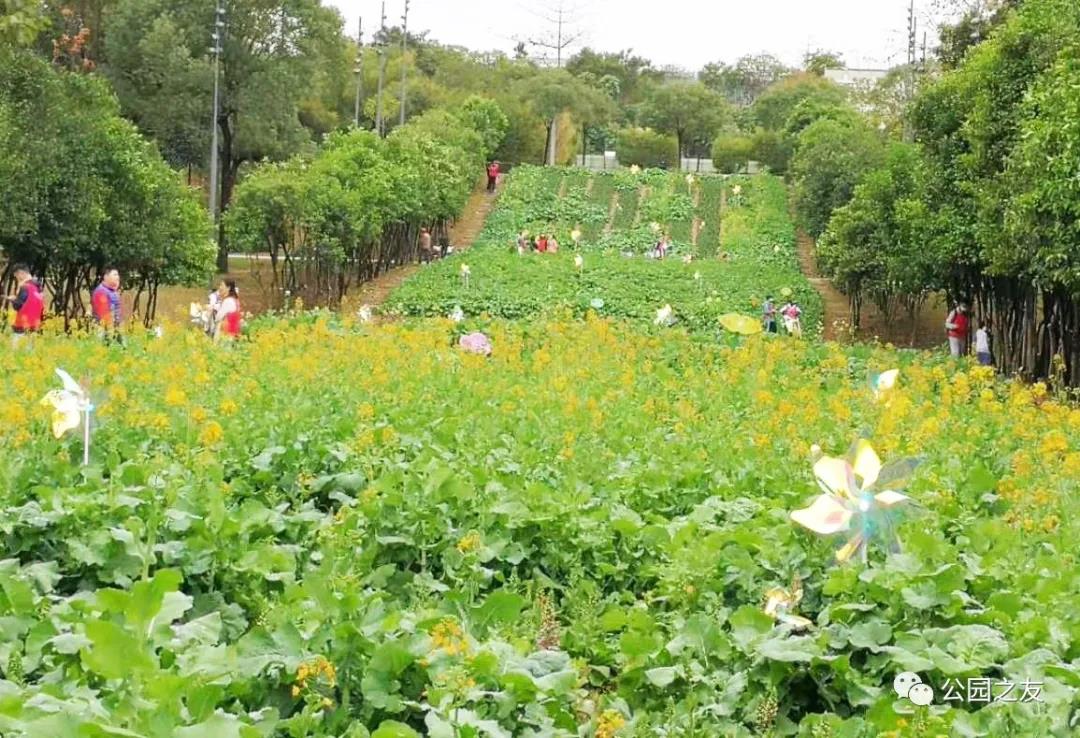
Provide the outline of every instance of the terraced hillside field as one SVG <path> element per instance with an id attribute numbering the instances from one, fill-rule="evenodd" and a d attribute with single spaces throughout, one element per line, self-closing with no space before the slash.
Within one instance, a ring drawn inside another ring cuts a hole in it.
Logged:
<path id="1" fill-rule="evenodd" d="M 799 270 L 794 229 L 788 215 L 786 189 L 777 177 L 691 177 L 659 171 L 601 173 L 522 166 L 513 172 L 481 236 L 464 260 L 448 260 L 423 270 L 393 295 L 386 308 L 392 313 L 416 316 L 446 315 L 459 307 L 467 315 L 519 318 L 565 311 L 579 316 L 589 312 L 641 322 L 653 321 L 657 310 L 669 304 L 679 320 L 695 332 L 716 332 L 718 316 L 734 312 L 758 317 L 763 300 L 770 294 L 779 300 L 789 292 L 805 309 L 803 322 L 809 333 L 820 332 L 821 300 Z M 555 234 L 562 248 L 558 254 L 517 254 L 516 237 L 522 231 Z M 647 258 L 660 232 L 670 233 L 674 247 L 664 261 Z M 463 262 L 471 273 L 467 282 L 461 275 Z M 581 236 L 576 246 L 572 236 L 576 230 Z"/>

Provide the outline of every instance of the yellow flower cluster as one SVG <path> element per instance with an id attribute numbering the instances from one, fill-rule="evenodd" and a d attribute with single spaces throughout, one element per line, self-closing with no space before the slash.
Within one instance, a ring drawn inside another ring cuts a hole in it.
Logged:
<path id="1" fill-rule="evenodd" d="M 300 664 L 297 670 L 296 679 L 292 688 L 291 693 L 294 698 L 298 697 L 309 688 L 312 682 L 321 682 L 331 689 L 336 687 L 337 681 L 336 667 L 327 659 L 320 655 L 309 661 Z M 324 698 L 324 707 L 332 704 Z"/>
<path id="2" fill-rule="evenodd" d="M 618 711 L 608 709 L 604 711 L 599 717 L 595 734 L 595 738 L 613 738 L 617 733 L 621 729 L 626 725 L 626 720 Z"/>
<path id="3" fill-rule="evenodd" d="M 467 554 L 475 551 L 479 549 L 481 545 L 481 537 L 478 532 L 472 531 L 458 541 L 456 548 L 461 554 Z"/>
<path id="4" fill-rule="evenodd" d="M 451 618 L 443 618 L 431 631 L 432 644 L 435 650 L 443 650 L 448 656 L 467 655 L 471 652 L 471 646 L 459 624 Z"/>

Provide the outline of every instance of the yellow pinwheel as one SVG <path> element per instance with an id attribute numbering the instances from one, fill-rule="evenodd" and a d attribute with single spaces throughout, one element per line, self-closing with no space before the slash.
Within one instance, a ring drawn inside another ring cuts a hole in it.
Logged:
<path id="1" fill-rule="evenodd" d="M 855 443 L 846 459 L 822 456 L 815 461 L 813 471 L 822 492 L 810 506 L 790 513 L 794 522 L 819 535 L 829 536 L 841 533 L 851 533 L 849 538 L 836 554 L 837 562 L 844 563 L 858 555 L 866 562 L 868 542 L 875 537 L 884 540 L 892 550 L 899 550 L 900 542 L 895 530 L 895 509 L 911 502 L 911 498 L 893 489 L 902 485 L 918 465 L 918 460 L 906 459 L 884 465 L 868 441 L 861 439 Z M 874 492 L 875 486 L 885 488 L 878 492 Z"/>

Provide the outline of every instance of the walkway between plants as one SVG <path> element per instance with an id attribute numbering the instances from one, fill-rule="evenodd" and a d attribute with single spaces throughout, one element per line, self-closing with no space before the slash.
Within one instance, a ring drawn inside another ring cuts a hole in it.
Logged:
<path id="1" fill-rule="evenodd" d="M 801 270 L 807 279 L 822 298 L 823 306 L 824 339 L 829 340 L 836 340 L 838 326 L 848 320 L 850 313 L 850 306 L 848 298 L 835 288 L 830 280 L 821 276 L 816 264 L 814 240 L 800 228 L 797 234 L 797 251 Z"/>
<path id="2" fill-rule="evenodd" d="M 481 232 L 487 217 L 494 205 L 495 197 L 486 191 L 486 186 L 481 185 L 477 187 L 471 195 L 460 218 L 450 228 L 450 243 L 456 254 L 471 247 Z M 373 280 L 361 285 L 351 300 L 357 304 L 366 304 L 374 308 L 385 302 L 389 298 L 390 293 L 421 268 L 420 264 L 408 264 L 391 269 Z"/>
<path id="3" fill-rule="evenodd" d="M 814 239 L 800 229 L 797 235 L 797 252 L 802 272 L 821 297 L 824 305 L 823 317 L 824 339 L 829 340 L 850 340 L 854 337 L 864 340 L 874 339 L 900 346 L 923 348 L 940 347 L 944 340 L 943 322 L 947 309 L 939 295 L 931 297 L 913 323 L 908 316 L 899 316 L 890 322 L 873 303 L 863 303 L 860 329 L 853 335 L 850 331 L 850 304 L 848 298 L 835 287 L 829 279 L 821 276 L 816 264 Z"/>

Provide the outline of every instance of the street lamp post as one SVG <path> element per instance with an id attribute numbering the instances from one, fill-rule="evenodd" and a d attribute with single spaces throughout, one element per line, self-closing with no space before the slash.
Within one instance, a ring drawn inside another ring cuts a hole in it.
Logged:
<path id="1" fill-rule="evenodd" d="M 223 5 L 223 0 L 218 0 L 215 14 L 214 29 L 211 36 L 213 44 L 211 51 L 214 55 L 214 84 L 213 103 L 212 140 L 210 156 L 210 173 L 209 196 L 210 212 L 213 223 L 217 226 L 219 213 L 218 208 L 219 149 L 218 140 L 220 97 L 219 74 L 221 56 L 223 52 L 223 41 L 225 22 L 225 11 Z"/>
<path id="2" fill-rule="evenodd" d="M 383 93 L 387 58 L 385 38 L 385 24 L 386 20 L 385 7 L 385 2 L 383 2 L 381 16 L 381 29 L 383 33 L 383 38 L 376 43 L 377 52 L 379 59 L 379 71 L 377 87 L 376 113 L 375 130 L 379 136 L 383 136 Z"/>
<path id="3" fill-rule="evenodd" d="M 404 126 L 406 117 L 406 101 L 407 65 L 406 61 L 407 43 L 407 26 L 410 1 L 406 0 L 404 9 L 402 31 L 402 57 L 400 109 L 399 125 Z"/>
<path id="4" fill-rule="evenodd" d="M 358 130 L 360 126 L 363 91 L 363 40 L 362 42 L 363 32 L 362 19 L 361 17 L 358 28 L 358 48 L 354 70 L 357 77 L 356 99 L 355 106 L 355 118 L 354 125 Z"/>

